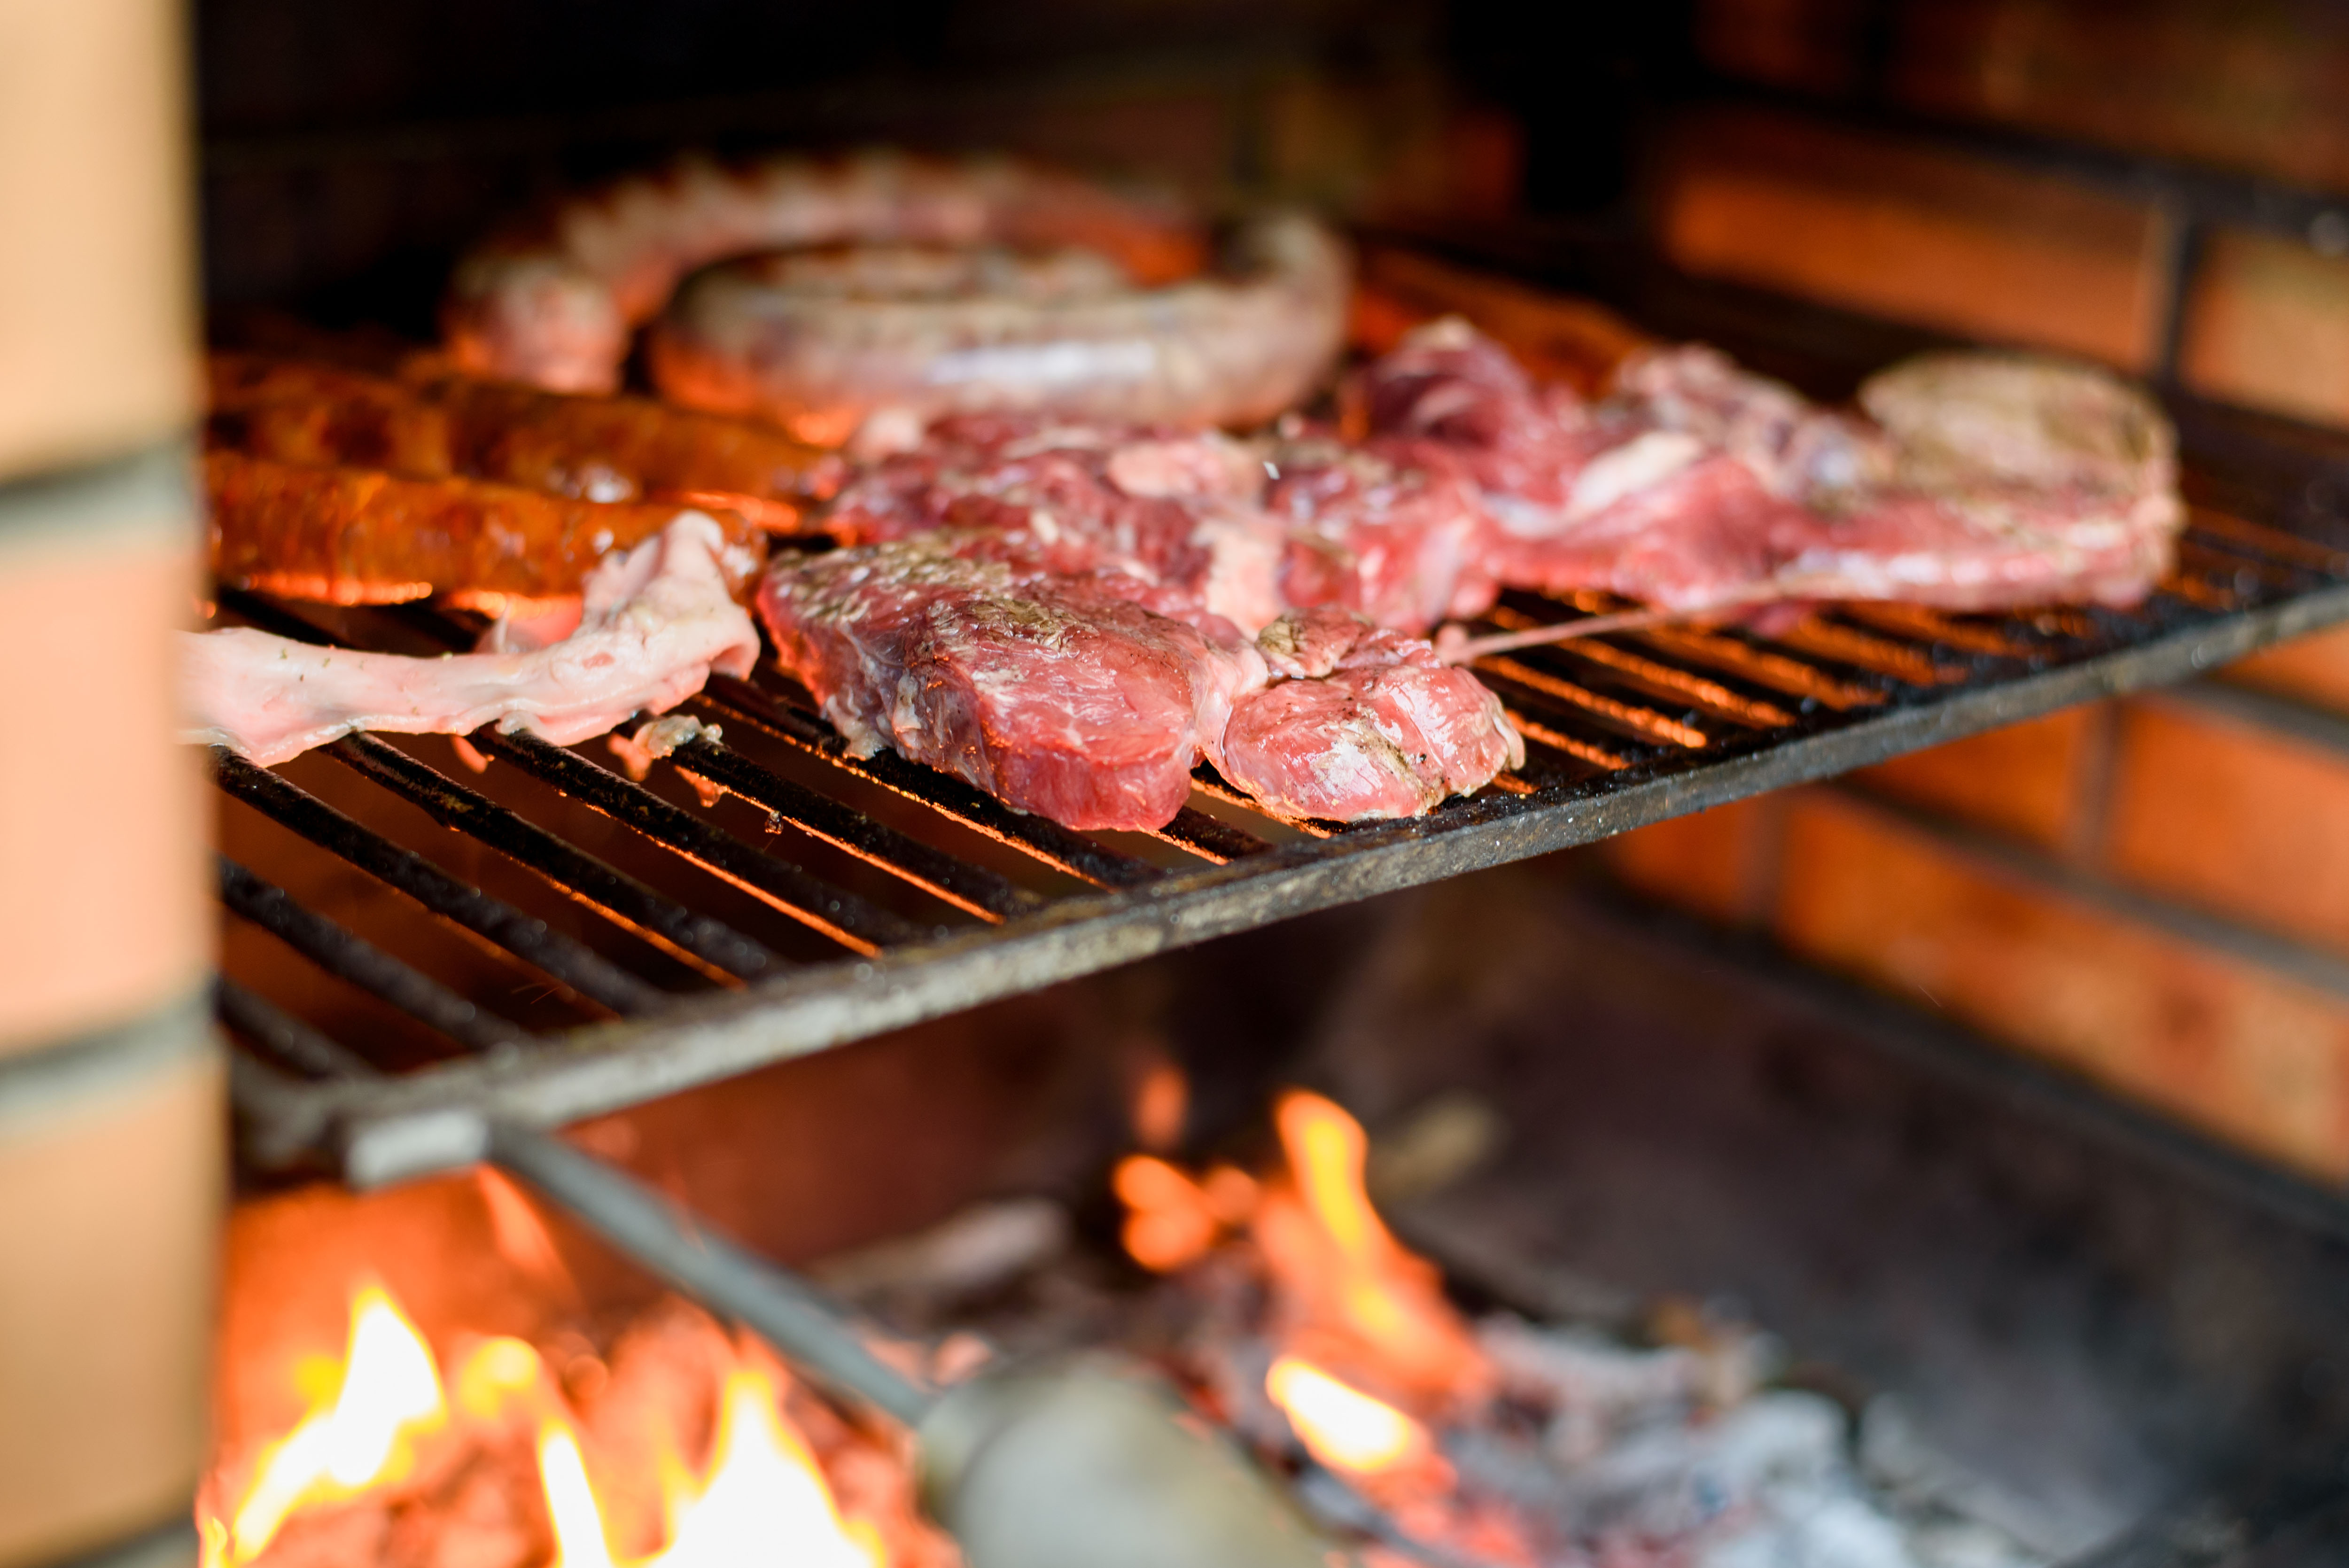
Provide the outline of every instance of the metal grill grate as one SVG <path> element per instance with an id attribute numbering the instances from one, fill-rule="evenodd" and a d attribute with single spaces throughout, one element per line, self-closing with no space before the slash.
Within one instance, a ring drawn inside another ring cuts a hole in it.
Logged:
<path id="1" fill-rule="evenodd" d="M 2349 619 L 2349 553 L 2305 503 L 2309 461 L 2185 419 L 2192 520 L 2177 574 L 2136 612 L 2070 607 L 1987 617 L 1893 605 L 1826 608 L 1773 639 L 1723 629 L 1647 628 L 1522 651 L 1477 665 L 1529 740 L 1527 766 L 1420 820 L 1355 827 L 1269 820 L 1202 769 L 1191 807 L 1156 834 L 1081 834 L 1011 810 L 958 781 L 891 756 L 851 759 L 803 691 L 767 668 L 750 682 L 718 678 L 683 710 L 715 727 L 633 781 L 600 741 L 564 750 L 527 736 L 472 735 L 478 778 L 446 738 L 349 738 L 273 773 L 218 753 L 212 773 L 228 800 L 219 889 L 231 920 L 224 968 L 234 980 L 307 1018 L 382 1076 L 306 1075 L 247 1105 L 257 1148 L 327 1156 L 361 1182 L 474 1158 L 487 1119 L 549 1126 L 1277 919 L 1572 845 L 2127 688 L 2189 677 L 2269 641 Z M 464 645 L 475 628 L 422 610 L 333 611 L 227 593 L 223 613 L 289 635 L 418 652 Z M 1622 608 L 1600 593 L 1562 602 L 1513 593 L 1489 618 L 1505 630 Z M 225 1010 L 233 1033 L 267 1052 L 251 1027 L 250 1007 Z"/>

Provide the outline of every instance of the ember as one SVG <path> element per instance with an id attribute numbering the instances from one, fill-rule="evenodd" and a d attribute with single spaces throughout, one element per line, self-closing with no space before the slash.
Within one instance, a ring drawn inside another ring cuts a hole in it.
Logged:
<path id="1" fill-rule="evenodd" d="M 446 1394 L 432 1349 L 384 1289 L 370 1284 L 354 1295 L 347 1351 L 341 1360 L 299 1369 L 319 1397 L 313 1413 L 249 1464 L 222 1455 L 198 1506 L 207 1568 L 370 1563 L 492 1568 L 716 1568 L 784 1561 L 802 1568 L 916 1568 L 950 1552 L 911 1515 L 910 1478 L 896 1454 L 848 1427 L 756 1350 L 739 1347 L 706 1315 L 675 1302 L 645 1316 L 596 1366 L 595 1393 L 574 1398 L 533 1346 L 508 1336 L 480 1340 L 462 1355 Z M 858 1505 L 843 1508 L 829 1470 L 844 1470 Z M 688 1465 L 686 1449 L 707 1446 L 706 1464 Z M 823 1455 L 796 1415 L 823 1434 Z M 684 1441 L 696 1429 L 708 1433 L 706 1446 Z"/>
<path id="2" fill-rule="evenodd" d="M 2027 1568 L 2040 1558 L 1938 1501 L 1890 1502 L 1868 1483 L 1843 1409 L 1819 1394 L 1768 1386 L 1775 1357 L 1764 1336 L 1682 1305 L 1659 1314 L 1653 1346 L 1497 1313 L 1474 1322 L 1452 1301 L 1437 1265 L 1406 1247 L 1370 1201 L 1365 1130 L 1328 1099 L 1291 1090 L 1273 1109 L 1282 1159 L 1259 1178 L 1226 1163 L 1194 1171 L 1158 1155 L 1130 1155 L 1112 1172 L 1128 1250 L 1156 1279 L 1141 1292 L 1069 1247 L 1067 1224 L 1005 1224 L 1011 1208 L 972 1215 L 824 1271 L 830 1282 L 888 1320 L 916 1372 L 949 1383 L 1005 1355 L 1110 1348 L 1155 1365 L 1210 1418 L 1225 1425 L 1366 1568 Z M 200 1512 L 210 1568 L 369 1563 L 419 1568 L 723 1568 L 785 1561 L 798 1568 L 957 1568 L 955 1546 L 916 1515 L 909 1447 L 864 1428 L 696 1309 L 674 1301 L 648 1312 L 604 1351 L 574 1342 L 550 1356 L 511 1337 L 461 1346 L 446 1390 L 431 1346 L 380 1287 L 356 1293 L 345 1357 L 305 1372 L 311 1413 L 253 1457 L 222 1456 Z M 525 1200 L 509 1190 L 508 1227 L 536 1228 Z M 982 1233 L 991 1264 L 974 1273 L 968 1262 Z"/>

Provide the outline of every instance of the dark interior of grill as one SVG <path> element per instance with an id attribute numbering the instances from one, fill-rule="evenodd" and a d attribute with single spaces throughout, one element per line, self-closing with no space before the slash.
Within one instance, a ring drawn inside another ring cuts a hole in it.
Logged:
<path id="1" fill-rule="evenodd" d="M 1672 118 L 1718 104 L 1798 109 L 2158 200 L 2178 216 L 2149 376 L 2178 427 L 2190 520 L 2177 572 L 2143 607 L 1977 615 L 1897 606 L 1826 605 L 1781 634 L 1680 625 L 1600 634 L 1480 662 L 1529 744 L 1526 766 L 1419 820 L 1354 827 L 1268 818 L 1202 766 L 1187 810 L 1156 835 L 1072 832 L 893 755 L 853 758 L 805 692 L 773 671 L 713 681 L 682 709 L 709 727 L 637 782 L 600 738 L 564 749 L 524 735 L 347 738 L 273 770 L 214 751 L 222 1019 L 236 1052 L 240 1180 L 249 1196 L 439 1178 L 483 1156 L 491 1124 L 568 1128 L 718 1229 L 787 1264 L 886 1238 L 978 1198 L 1042 1191 L 1071 1201 L 1092 1243 L 1112 1251 L 1101 1180 L 1124 1133 L 1122 1077 L 1140 1040 L 1189 1075 L 1195 1152 L 1260 1141 L 1267 1097 L 1286 1082 L 1328 1089 L 1381 1132 L 1447 1096 L 1473 1099 L 1501 1126 L 1491 1158 L 1393 1213 L 1469 1296 L 1598 1322 L 1658 1295 L 1730 1303 L 1789 1342 L 1799 1376 L 1857 1408 L 1889 1409 L 1998 1490 L 2022 1533 L 2086 1568 L 2334 1562 L 2348 1536 L 2333 1449 L 2349 1418 L 2341 1351 L 2349 1218 L 2339 1199 L 1965 1033 L 1640 902 L 1575 851 L 1620 834 L 2126 691 L 2189 680 L 2269 643 L 2349 621 L 2349 435 L 2192 391 L 2178 377 L 2184 281 L 2202 224 L 2304 229 L 2329 203 L 2271 181 L 1916 115 L 1880 90 L 1895 5 L 1845 6 L 1851 81 L 1823 92 L 1733 79 L 1702 50 L 1701 5 L 1561 9 L 1534 19 L 1491 4 L 767 6 L 407 3 L 367 10 L 212 0 L 195 15 L 206 305 L 223 342 L 298 323 L 426 337 L 451 255 L 516 205 L 683 149 L 1009 148 L 1092 169 L 1168 176 L 1222 200 L 1298 192 L 1344 210 L 1370 279 L 1447 298 L 1497 285 L 1597 301 L 1662 337 L 1702 339 L 1821 399 L 1845 399 L 1870 370 L 1957 335 L 1685 273 L 1641 237 L 1640 182 Z M 1407 123 L 1436 91 L 1516 131 L 1516 205 L 1362 199 L 1301 124 L 1317 93 L 1358 106 L 1349 124 Z M 437 607 L 336 609 L 223 589 L 219 616 L 309 642 L 429 655 L 470 645 L 482 623 Z M 1627 607 L 1511 592 L 1484 629 L 1514 630 Z M 566 1255 L 620 1297 L 646 1284 L 584 1230 L 556 1222 Z"/>

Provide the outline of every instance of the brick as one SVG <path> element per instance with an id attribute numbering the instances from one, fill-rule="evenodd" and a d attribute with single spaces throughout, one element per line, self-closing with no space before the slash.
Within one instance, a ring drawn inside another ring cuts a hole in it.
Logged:
<path id="1" fill-rule="evenodd" d="M 2194 389 L 2222 399 L 2334 424 L 2349 422 L 2349 259 L 2325 256 L 2291 238 L 2220 230 L 2209 236 L 2196 279 L 2180 350 L 2183 378 Z"/>
<path id="2" fill-rule="evenodd" d="M 67 746 L 15 745 L 0 758 L 0 1053 L 39 1046 L 55 1037 L 128 1020 L 192 988 L 209 961 L 212 918 L 201 880 L 205 873 L 203 794 L 194 749 L 178 744 L 175 627 L 191 616 L 196 574 L 193 500 L 184 489 L 153 475 L 91 485 L 20 487 L 0 498 L 0 669 L 47 674 L 17 682 L 13 718 L 21 735 L 69 739 Z M 61 649 L 72 649 L 70 675 L 57 669 Z"/>
<path id="3" fill-rule="evenodd" d="M 1906 825 L 1845 798 L 1805 791 L 1790 802 L 1774 931 L 1789 949 L 2042 1056 L 2258 1153 L 2333 1180 L 2349 1174 L 2349 1002 L 1961 854 Z"/>
<path id="4" fill-rule="evenodd" d="M 2291 696 L 2337 711 L 2349 712 L 2349 627 L 2294 639 L 2251 655 L 2227 667 L 2225 680 Z"/>
<path id="5" fill-rule="evenodd" d="M 2158 892 L 2317 943 L 2349 950 L 2349 760 L 2325 748 L 2175 703 L 2153 701 L 2127 704 L 2118 729 L 2105 861 L 2114 872 Z"/>
<path id="6" fill-rule="evenodd" d="M 0 1107 L 0 1568 L 66 1559 L 182 1517 L 193 1495 L 204 1432 L 207 1330 L 218 1248 L 218 1214 L 227 1160 L 221 1065 L 215 1055 L 189 1053 L 131 1079 L 72 1092 L 67 1101 Z"/>
<path id="7" fill-rule="evenodd" d="M 2161 226 L 2151 209 L 1977 160 L 1826 129 L 1783 115 L 1713 110 L 1689 118 L 1670 140 L 1652 197 L 1659 238 L 1669 257 L 1689 271 L 1800 294 L 1968 335 L 2047 346 L 2141 369 L 2149 360 L 2158 286 L 2155 260 Z"/>
<path id="8" fill-rule="evenodd" d="M 83 0 L 83 4 L 0 5 L 9 85 L 0 95 L 0 213 L 5 213 L 6 243 L 0 245 L 0 475 L 113 456 L 162 438 L 191 417 L 195 388 L 189 169 L 185 164 L 183 26 L 179 6 L 165 0 Z"/>
<path id="9" fill-rule="evenodd" d="M 1666 820 L 1607 841 L 1602 851 L 1618 877 L 1644 894 L 1723 923 L 1748 923 L 1766 906 L 1778 831 L 1779 802 L 1773 797 L 1764 797 Z"/>
<path id="10" fill-rule="evenodd" d="M 2103 723 L 2102 709 L 2075 708 L 1899 758 L 1857 773 L 1854 779 L 1875 791 L 1917 805 L 1940 810 L 2054 852 L 2070 846 L 2083 799 L 2094 779 Z"/>
<path id="11" fill-rule="evenodd" d="M 2341 188 L 2349 179 L 2349 16 L 2323 0 L 2290 0 L 2261 5 L 2214 5 L 2204 0 L 2147 0 L 2123 6 L 2085 0 L 1941 0 L 1904 6 L 1889 76 L 1893 96 L 1911 107 L 1971 119 L 1985 119 L 2058 136 L 2260 172 L 2297 183 Z"/>

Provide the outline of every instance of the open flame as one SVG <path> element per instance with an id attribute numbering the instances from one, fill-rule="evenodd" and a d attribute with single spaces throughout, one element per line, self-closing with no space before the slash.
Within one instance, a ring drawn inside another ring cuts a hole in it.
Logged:
<path id="1" fill-rule="evenodd" d="M 818 1459 L 802 1432 L 783 1414 L 777 1377 L 743 1359 L 717 1379 L 715 1430 L 707 1464 L 698 1479 L 674 1449 L 659 1449 L 645 1456 L 660 1474 L 665 1498 L 663 1543 L 640 1557 L 616 1553 L 606 1525 L 614 1506 L 593 1480 L 589 1455 L 609 1450 L 582 1440 L 583 1426 L 533 1346 L 512 1337 L 483 1339 L 460 1360 L 447 1394 L 430 1346 L 386 1291 L 371 1284 L 354 1295 L 347 1349 L 341 1362 L 305 1369 L 322 1387 L 310 1414 L 283 1439 L 264 1449 L 235 1506 L 199 1520 L 207 1568 L 240 1568 L 264 1555 L 290 1519 L 305 1511 L 392 1497 L 413 1472 L 445 1461 L 469 1439 L 480 1439 L 488 1455 L 519 1410 L 536 1421 L 535 1445 L 511 1453 L 524 1467 L 535 1457 L 537 1497 L 553 1546 L 545 1568 L 890 1568 L 883 1534 L 873 1521 L 843 1516 Z M 419 1452 L 437 1442 L 436 1458 L 419 1461 Z"/>
<path id="2" fill-rule="evenodd" d="M 1324 1364 L 1342 1366 L 1400 1391 L 1434 1399 L 1474 1395 L 1489 1384 L 1489 1369 L 1464 1322 L 1443 1294 L 1440 1271 L 1397 1242 L 1371 1204 L 1363 1181 L 1369 1142 L 1360 1125 L 1340 1108 L 1320 1096 L 1293 1089 L 1280 1097 L 1275 1119 L 1288 1167 L 1288 1180 L 1268 1189 L 1256 1210 L 1253 1233 L 1275 1283 L 1284 1346 Z"/>
<path id="3" fill-rule="evenodd" d="M 348 1498 L 383 1479 L 396 1480 L 412 1458 L 412 1441 L 445 1423 L 447 1412 L 438 1369 L 423 1338 L 381 1286 L 363 1286 L 353 1298 L 347 1345 L 335 1388 L 285 1439 L 264 1452 L 251 1490 L 233 1515 L 223 1543 L 229 1563 L 247 1563 L 265 1549 L 287 1517 L 298 1508 Z"/>
<path id="4" fill-rule="evenodd" d="M 1298 1435 L 1315 1458 L 1332 1468 L 1359 1474 L 1376 1474 L 1424 1457 L 1431 1449 L 1427 1430 L 1402 1411 L 1350 1386 L 1304 1359 L 1288 1355 L 1275 1361 L 1267 1379 L 1267 1393 L 1285 1411 Z"/>

